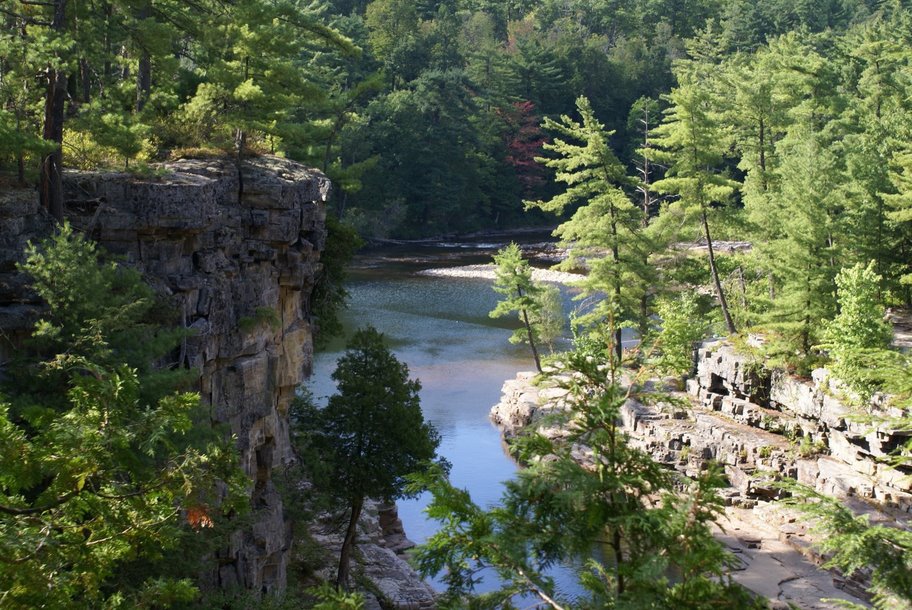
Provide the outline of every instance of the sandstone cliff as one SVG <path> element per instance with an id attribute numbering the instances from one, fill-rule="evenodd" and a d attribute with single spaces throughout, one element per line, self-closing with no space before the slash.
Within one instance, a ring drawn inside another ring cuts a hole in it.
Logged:
<path id="1" fill-rule="evenodd" d="M 208 576 L 210 586 L 239 586 L 261 592 L 284 589 L 291 540 L 280 497 L 271 480 L 271 470 L 290 457 L 287 413 L 296 388 L 309 373 L 312 360 L 312 330 L 308 301 L 317 274 L 325 236 L 323 204 L 331 187 L 325 175 L 284 159 L 264 157 L 249 160 L 244 167 L 244 194 L 239 199 L 237 170 L 232 163 L 215 160 L 184 160 L 164 165 L 161 176 L 145 179 L 126 174 L 72 172 L 65 177 L 66 213 L 72 224 L 139 269 L 160 292 L 168 296 L 178 314 L 178 323 L 194 331 L 179 350 L 180 363 L 199 372 L 199 390 L 213 422 L 227 424 L 236 437 L 243 467 L 252 480 L 253 526 L 235 534 Z M 41 306 L 15 268 L 26 241 L 47 234 L 52 225 L 38 207 L 34 191 L 12 191 L 0 197 L 0 358 L 0 366 L 30 326 Z"/>

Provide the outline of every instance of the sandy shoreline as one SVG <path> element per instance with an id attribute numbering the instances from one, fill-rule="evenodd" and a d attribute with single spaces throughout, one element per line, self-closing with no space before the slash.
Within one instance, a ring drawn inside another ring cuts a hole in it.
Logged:
<path id="1" fill-rule="evenodd" d="M 490 264 L 469 265 L 456 267 L 434 268 L 423 270 L 417 273 L 421 275 L 443 277 L 476 278 L 494 280 L 496 266 L 492 263 Z M 583 275 L 546 269 L 532 268 L 532 277 L 536 281 L 570 285 L 585 279 Z"/>

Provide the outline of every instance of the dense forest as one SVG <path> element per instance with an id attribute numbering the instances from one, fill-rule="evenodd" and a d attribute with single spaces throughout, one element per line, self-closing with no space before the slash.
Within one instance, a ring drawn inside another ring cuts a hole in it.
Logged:
<path id="1" fill-rule="evenodd" d="M 543 119 L 575 114 L 576 99 L 583 95 L 611 135 L 610 144 L 631 177 L 644 159 L 638 152 L 663 116 L 690 89 L 698 89 L 718 156 L 713 170 L 739 183 L 724 202 L 749 208 L 763 189 L 776 188 L 799 151 L 788 148 L 798 129 L 812 130 L 832 162 L 827 179 L 854 202 L 844 216 L 867 214 L 869 193 L 895 192 L 888 175 L 890 159 L 901 163 L 901 153 L 877 129 L 902 142 L 904 46 L 908 36 L 905 8 L 898 2 L 853 1 L 744 3 L 730 0 L 562 2 L 555 1 L 489 2 L 480 1 L 410 2 L 403 0 L 315 3 L 299 1 L 173 2 L 26 2 L 6 0 L 0 4 L 5 27 L 0 41 L 2 161 L 17 182 L 39 182 L 47 206 L 55 206 L 57 168 L 125 167 L 140 173 L 153 161 L 189 155 L 277 152 L 324 169 L 337 184 L 336 209 L 364 231 L 381 236 L 413 236 L 542 222 L 547 219 L 522 213 L 521 200 L 552 196 L 549 173 L 534 161 L 550 134 L 539 127 Z M 864 154 L 882 156 L 879 174 L 860 169 L 869 159 L 851 159 L 843 145 L 853 139 L 880 144 Z M 648 167 L 647 180 L 658 180 L 665 166 L 656 161 Z"/>
<path id="2" fill-rule="evenodd" d="M 35 187 L 47 212 L 62 221 L 64 169 L 112 169 L 155 180 L 164 161 L 190 157 L 244 158 L 269 152 L 321 168 L 336 184 L 331 205 L 335 217 L 369 238 L 403 238 L 557 224 L 556 235 L 571 252 L 563 267 L 588 270 L 582 292 L 598 297 L 576 320 L 594 330 L 599 348 L 579 337 L 581 368 L 587 354 L 610 362 L 611 378 L 593 381 L 609 406 L 593 415 L 595 428 L 611 427 L 621 397 L 614 374 L 622 365 L 621 327 L 635 327 L 662 352 L 677 324 L 722 335 L 762 334 L 761 357 L 801 376 L 826 363 L 862 402 L 877 390 L 892 392 L 909 407 L 909 356 L 891 348 L 884 308 L 912 306 L 912 7 L 902 0 L 333 0 L 323 3 L 300 0 L 0 0 L 0 179 L 4 188 Z M 180 380 L 161 381 L 150 364 L 166 347 L 150 344 L 137 352 L 130 343 L 146 324 L 166 343 L 175 339 L 155 324 L 153 298 L 140 281 L 98 266 L 94 249 L 63 234 L 54 255 L 31 249 L 27 267 L 48 300 L 63 289 L 47 325 L 35 332 L 44 354 L 22 370 L 50 372 L 53 384 L 24 383 L 0 434 L 3 462 L 26 450 L 40 455 L 41 441 L 73 447 L 65 429 L 41 431 L 46 412 L 22 401 L 42 401 L 63 412 L 130 388 L 122 410 L 124 438 L 102 438 L 87 455 L 114 481 L 93 490 L 92 504 L 59 514 L 59 523 L 33 520 L 26 535 L 38 546 L 89 514 L 111 522 L 92 535 L 108 544 L 134 518 L 167 520 L 183 482 L 202 496 L 230 496 L 239 473 L 214 438 L 168 440 L 197 418 L 191 399 L 171 396 Z M 33 571 L 27 554 L 15 556 L 5 594 L 25 608 L 42 594 L 35 589 L 64 575 L 54 608 L 114 602 L 158 607 L 199 602 L 193 584 L 173 577 L 169 558 L 204 551 L 183 532 L 139 532 L 135 545 L 105 544 L 58 556 L 52 573 Z M 41 469 L 3 473 L 7 516 L 54 496 L 63 505 L 73 484 L 83 493 L 84 463 L 48 454 Z M 863 527 L 845 543 L 858 545 L 854 560 L 891 556 L 883 607 L 909 597 L 909 537 L 872 540 Z M 714 555 L 691 567 L 698 583 L 667 603 L 740 598 L 705 575 L 725 563 Z M 137 557 L 173 533 L 173 546 L 158 554 L 149 580 L 136 587 Z M 133 402 L 151 405 L 146 426 L 157 441 L 146 446 L 126 422 Z M 643 463 L 640 501 L 675 484 Z M 658 361 L 637 354 L 637 365 L 658 363 L 677 375 L 690 361 L 666 345 Z M 694 539 L 704 545 L 716 507 L 695 507 Z M 112 462 L 107 447 L 132 448 L 140 444 L 146 457 L 126 466 Z M 63 462 L 69 488 L 33 491 Z M 450 510 L 457 492 L 429 475 L 424 482 Z M 430 570 L 483 553 L 470 545 L 463 556 L 424 556 Z M 0 544 L 14 550 L 23 533 L 2 522 Z M 130 515 L 104 499 L 138 496 Z M 78 273 L 62 287 L 49 280 L 62 267 Z M 98 291 L 90 296 L 78 276 L 89 268 Z M 602 598 L 629 602 L 622 582 Z M 210 526 L 208 514 L 195 514 L 194 529 Z M 72 358 L 97 376 L 72 373 Z M 695 337 L 686 328 L 678 342 L 689 349 Z M 485 518 L 462 505 L 465 521 Z M 214 491 L 218 479 L 232 481 L 231 490 Z M 678 566 L 695 557 L 682 547 Z M 87 435 L 96 420 L 81 422 Z M 656 330 L 656 313 L 668 324 Z"/>

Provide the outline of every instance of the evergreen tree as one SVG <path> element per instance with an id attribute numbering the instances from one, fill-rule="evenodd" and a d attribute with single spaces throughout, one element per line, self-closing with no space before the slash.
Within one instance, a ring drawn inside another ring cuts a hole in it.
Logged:
<path id="1" fill-rule="evenodd" d="M 853 267 L 841 269 L 835 279 L 838 290 L 839 314 L 826 326 L 825 335 L 829 353 L 833 361 L 832 368 L 836 376 L 859 394 L 864 404 L 879 385 L 865 365 L 864 358 L 859 358 L 866 352 L 887 351 L 892 338 L 892 328 L 884 319 L 884 309 L 878 298 L 880 278 L 874 270 L 874 260 L 865 267 L 860 262 Z"/>
<path id="2" fill-rule="evenodd" d="M 524 327 L 516 330 L 509 340 L 513 343 L 525 342 L 529 344 L 537 370 L 542 372 L 539 348 L 543 328 L 539 321 L 546 319 L 547 314 L 544 310 L 542 301 L 543 287 L 532 280 L 532 270 L 527 260 L 523 259 L 521 250 L 517 244 L 512 243 L 499 251 L 493 258 L 496 266 L 494 290 L 506 297 L 489 313 L 490 317 L 495 318 L 517 313 Z"/>
<path id="3" fill-rule="evenodd" d="M 0 455 L 4 465 L 0 478 L 0 598 L 10 609 L 96 607 L 127 603 L 140 607 L 192 600 L 199 593 L 186 575 L 197 571 L 204 552 L 197 541 L 212 538 L 194 530 L 209 529 L 243 507 L 247 480 L 237 466 L 233 449 L 213 432 L 197 394 L 181 391 L 181 372 L 157 371 L 151 365 L 172 347 L 177 336 L 156 324 L 150 290 L 134 272 L 101 262 L 93 245 L 76 236 L 65 223 L 56 237 L 30 249 L 23 269 L 34 277 L 34 288 L 49 307 L 4 383 L 0 400 Z M 142 578 L 128 578 L 128 567 L 139 555 L 145 558 Z M 157 561 L 169 556 L 171 565 Z"/>
<path id="4" fill-rule="evenodd" d="M 526 202 L 527 207 L 534 207 L 559 214 L 569 207 L 580 204 L 570 220 L 559 226 L 555 233 L 573 251 L 574 257 L 584 256 L 591 270 L 582 284 L 585 296 L 603 293 L 607 296 L 594 313 L 595 317 L 620 317 L 616 322 L 615 348 L 620 359 L 622 352 L 620 321 L 643 320 L 641 302 L 645 297 L 651 272 L 647 264 L 651 246 L 641 231 L 643 222 L 641 210 L 633 204 L 620 187 L 628 181 L 623 167 L 608 144 L 611 135 L 596 118 L 587 99 L 579 97 L 577 105 L 581 123 L 563 115 L 559 121 L 546 118 L 542 126 L 558 134 L 552 142 L 544 144 L 543 149 L 559 154 L 554 158 L 540 158 L 540 162 L 556 171 L 555 179 L 566 184 L 568 189 L 547 201 Z M 571 260 L 564 265 L 573 265 L 575 261 Z"/>
<path id="5" fill-rule="evenodd" d="M 456 489 L 440 473 L 415 478 L 421 487 L 428 486 L 434 496 L 427 513 L 442 526 L 416 553 L 420 571 L 428 575 L 442 572 L 449 591 L 444 601 L 454 607 L 495 608 L 509 607 L 511 596 L 523 593 L 537 597 L 545 606 L 557 609 L 640 607 L 760 607 L 745 592 L 725 579 L 726 551 L 712 536 L 711 527 L 723 509 L 715 489 L 722 483 L 717 468 L 709 469 L 680 493 L 672 491 L 674 477 L 643 452 L 631 446 L 619 428 L 620 408 L 632 394 L 618 385 L 618 370 L 611 343 L 602 336 L 586 338 L 562 358 L 562 369 L 548 376 L 548 382 L 566 389 L 570 408 L 560 422 L 568 435 L 558 442 L 536 435 L 519 440 L 519 455 L 528 465 L 506 486 L 501 505 L 485 511 L 473 503 L 467 491 Z M 590 554 L 594 540 L 606 540 L 607 558 L 586 560 L 579 579 L 587 592 L 572 600 L 564 598 L 543 571 L 557 562 Z M 495 569 L 502 583 L 494 592 L 472 596 L 479 571 L 485 567 Z M 673 565 L 681 577 L 671 584 L 665 575 Z M 604 333 L 613 336 L 610 326 Z"/>
<path id="6" fill-rule="evenodd" d="M 835 310 L 835 275 L 838 270 L 841 245 L 836 237 L 840 234 L 838 211 L 839 201 L 832 194 L 837 191 L 841 176 L 833 153 L 822 145 L 820 134 L 795 126 L 778 147 L 781 163 L 778 180 L 781 185 L 769 213 L 770 221 L 780 228 L 778 237 L 759 247 L 770 250 L 768 255 L 777 287 L 775 296 L 763 320 L 766 327 L 780 334 L 785 343 L 777 348 L 792 355 L 797 348 L 804 358 L 809 355 L 812 347 L 819 339 L 820 320 L 831 318 Z"/>
<path id="7" fill-rule="evenodd" d="M 711 278 L 728 331 L 735 334 L 736 329 L 730 313 L 717 266 L 710 227 L 710 215 L 715 205 L 725 203 L 734 191 L 734 182 L 721 172 L 726 139 L 724 127 L 718 122 L 710 90 L 693 74 L 681 69 L 679 73 L 680 84 L 665 97 L 670 104 L 663 123 L 655 129 L 653 143 L 657 149 L 655 155 L 661 161 L 668 163 L 669 167 L 665 177 L 652 185 L 657 191 L 674 194 L 680 198 L 671 205 L 678 207 L 688 220 L 698 222 L 707 246 Z"/>
<path id="8" fill-rule="evenodd" d="M 894 154 L 889 175 L 895 193 L 885 193 L 883 197 L 888 207 L 887 215 L 890 221 L 896 224 L 899 235 L 897 247 L 898 259 L 895 263 L 900 282 L 903 287 L 902 293 L 904 301 L 908 306 L 912 301 L 912 263 L 909 254 L 912 250 L 912 152 L 903 150 Z"/>
<path id="9" fill-rule="evenodd" d="M 420 383 L 409 379 L 408 367 L 397 360 L 384 344 L 383 335 L 370 326 L 356 332 L 352 337 L 332 376 L 338 388 L 322 411 L 310 410 L 307 426 L 316 431 L 317 464 L 310 465 L 317 488 L 337 499 L 348 510 L 348 522 L 341 550 L 336 582 L 338 587 L 347 587 L 358 522 L 366 497 L 391 501 L 413 493 L 405 489 L 406 475 L 427 468 L 436 453 L 440 440 L 436 429 L 423 419 L 418 396 Z"/>

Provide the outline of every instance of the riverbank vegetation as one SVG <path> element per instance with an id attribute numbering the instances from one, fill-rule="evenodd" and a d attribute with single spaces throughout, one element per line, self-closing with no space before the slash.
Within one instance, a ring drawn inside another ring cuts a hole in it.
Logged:
<path id="1" fill-rule="evenodd" d="M 417 552 L 416 559 L 424 574 L 441 574 L 448 587 L 442 608 L 512 608 L 517 594 L 537 598 L 540 607 L 556 609 L 671 607 L 700 608 L 720 607 L 766 608 L 767 602 L 753 597 L 730 579 L 731 558 L 711 530 L 724 511 L 718 491 L 726 483 L 717 466 L 709 468 L 692 482 L 662 467 L 646 452 L 631 445 L 620 424 L 623 405 L 636 393 L 637 382 L 622 383 L 623 370 L 614 345 L 615 330 L 609 326 L 578 337 L 573 349 L 554 358 L 541 380 L 546 386 L 565 391 L 566 409 L 549 417 L 548 425 L 565 431 L 557 441 L 536 432 L 515 438 L 511 448 L 525 467 L 506 486 L 499 506 L 484 509 L 472 502 L 470 492 L 453 487 L 441 473 L 413 477 L 416 484 L 429 487 L 434 495 L 427 514 L 440 522 L 440 529 Z M 547 570 L 557 564 L 573 565 L 583 593 L 566 594 L 548 576 Z M 474 593 L 483 569 L 495 570 L 502 585 L 492 592 Z"/>

